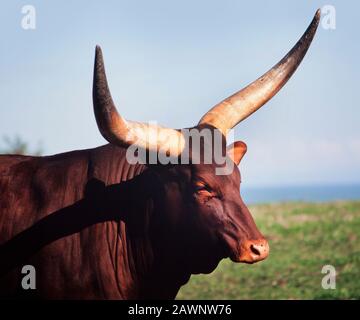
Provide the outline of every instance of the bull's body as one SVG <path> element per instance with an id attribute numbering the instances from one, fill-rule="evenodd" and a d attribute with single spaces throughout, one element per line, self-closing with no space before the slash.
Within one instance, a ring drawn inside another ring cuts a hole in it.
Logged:
<path id="1" fill-rule="evenodd" d="M 146 189 L 147 178 L 133 180 L 136 188 L 123 181 L 131 179 L 146 169 L 143 165 L 129 165 L 124 156 L 124 149 L 107 145 L 94 149 L 71 152 L 48 157 L 0 156 L 0 246 L 0 271 L 7 276 L 0 277 L 0 296 L 12 297 L 24 294 L 50 298 L 85 298 L 108 299 L 149 298 L 153 297 L 174 298 L 181 284 L 188 278 L 187 273 L 166 279 L 170 269 L 164 265 L 155 267 L 154 254 L 147 230 L 139 230 L 138 226 L 149 212 L 147 208 Z M 20 286 L 22 277 L 21 268 L 28 263 L 36 268 L 37 282 L 37 290 L 24 291 Z M 108 189 L 103 186 L 114 185 L 120 189 L 115 199 L 110 199 Z M 153 286 L 145 279 L 151 277 L 153 282 L 158 276 L 151 270 L 156 270 L 162 274 L 163 280 Z M 106 197 L 106 206 L 103 197 L 96 198 L 99 191 Z M 127 219 L 129 214 L 134 214 L 133 220 L 126 223 Z M 134 211 L 135 206 L 142 206 L 141 211 Z M 116 211 L 111 208 L 112 204 L 116 205 Z M 137 190 L 136 195 L 130 190 Z M 136 233 L 131 227 L 137 228 Z"/>

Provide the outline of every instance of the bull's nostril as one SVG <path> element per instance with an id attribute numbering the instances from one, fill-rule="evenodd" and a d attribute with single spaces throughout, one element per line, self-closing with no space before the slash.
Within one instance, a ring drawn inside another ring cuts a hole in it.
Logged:
<path id="1" fill-rule="evenodd" d="M 266 239 L 263 239 L 259 238 L 261 239 L 248 240 L 244 241 L 241 246 L 241 250 L 240 255 L 236 261 L 248 263 L 254 263 L 260 261 L 261 261 L 267 258 L 269 254 L 269 248 L 268 241 L 267 243 Z"/>
<path id="2" fill-rule="evenodd" d="M 260 256 L 261 254 L 260 250 L 255 246 L 256 245 L 251 244 L 250 248 L 253 254 L 254 253 L 256 255 Z"/>

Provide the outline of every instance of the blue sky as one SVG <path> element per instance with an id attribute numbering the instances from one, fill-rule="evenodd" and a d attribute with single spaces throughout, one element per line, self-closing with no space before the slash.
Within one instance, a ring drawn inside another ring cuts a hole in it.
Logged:
<path id="1" fill-rule="evenodd" d="M 358 39 L 360 3 L 356 1 L 234 1 L 77 1 L 73 3 L 62 1 L 22 1 L 4 0 L 1 5 L 0 18 L 1 53 L 0 66 L 0 136 L 12 136 L 18 134 L 34 148 L 41 142 L 46 154 L 93 147 L 106 143 L 97 129 L 92 110 L 91 88 L 95 45 L 100 44 L 103 50 L 111 91 L 118 108 L 125 118 L 140 121 L 156 120 L 163 125 L 178 128 L 193 126 L 210 107 L 255 79 L 277 62 L 293 45 L 303 33 L 317 8 L 330 4 L 336 8 L 336 30 L 326 30 L 320 27 L 312 45 L 302 64 L 287 85 L 265 107 L 235 128 L 235 137 L 248 143 L 248 152 L 241 165 L 243 180 L 248 186 L 360 183 L 360 113 L 359 66 L 360 47 Z M 21 27 L 22 5 L 32 4 L 36 10 L 36 30 L 25 30 Z"/>

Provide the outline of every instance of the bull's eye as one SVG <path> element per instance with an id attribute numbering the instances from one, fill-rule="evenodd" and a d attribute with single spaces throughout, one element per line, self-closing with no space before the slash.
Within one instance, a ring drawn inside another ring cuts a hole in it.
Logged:
<path id="1" fill-rule="evenodd" d="M 199 183 L 195 185 L 195 194 L 199 196 L 205 197 L 209 197 L 208 198 L 216 196 L 215 192 L 214 191 L 210 186 L 204 183 Z"/>

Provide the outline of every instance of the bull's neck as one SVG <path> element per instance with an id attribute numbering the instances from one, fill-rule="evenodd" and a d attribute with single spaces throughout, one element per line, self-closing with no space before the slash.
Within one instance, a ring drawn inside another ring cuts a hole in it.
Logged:
<path id="1" fill-rule="evenodd" d="M 162 186 L 156 176 L 150 169 L 131 180 L 106 187 L 102 202 L 111 218 L 119 223 L 119 232 L 125 231 L 125 237 L 122 233 L 119 237 L 122 243 L 121 248 L 122 252 L 117 252 L 125 261 L 125 265 L 130 266 L 129 271 L 133 280 L 132 286 L 136 288 L 135 293 L 130 287 L 126 290 L 135 296 L 131 298 L 149 299 L 156 298 L 171 299 L 175 297 L 181 285 L 187 281 L 190 275 L 182 270 L 178 265 L 173 265 L 174 263 L 170 252 L 164 253 L 157 245 L 159 238 L 158 230 L 153 226 L 159 226 L 159 218 L 161 223 L 161 218 L 164 213 L 159 211 L 162 206 L 158 202 L 162 199 L 157 195 Z M 114 256 L 113 259 L 118 259 L 118 256 Z"/>

